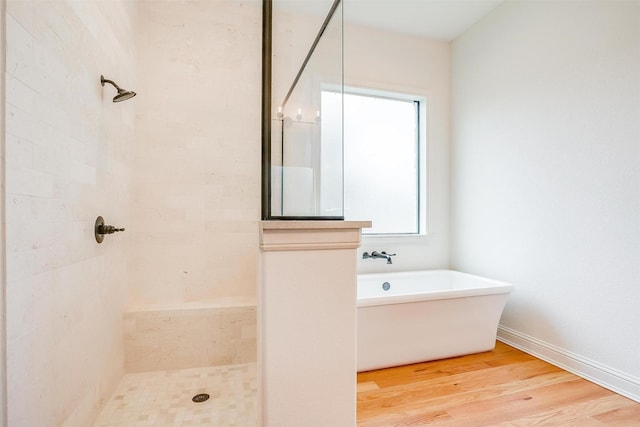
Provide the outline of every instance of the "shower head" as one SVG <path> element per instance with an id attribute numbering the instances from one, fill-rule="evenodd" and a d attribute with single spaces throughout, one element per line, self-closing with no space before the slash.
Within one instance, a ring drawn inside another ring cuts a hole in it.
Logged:
<path id="1" fill-rule="evenodd" d="M 114 82 L 110 80 L 106 79 L 101 74 L 101 85 L 103 86 L 108 83 L 114 86 L 118 91 L 117 95 L 113 98 L 113 102 L 119 102 L 124 101 L 133 97 L 136 96 L 136 92 L 126 90 L 121 88 Z"/>
<path id="2" fill-rule="evenodd" d="M 132 91 L 128 91 L 123 89 L 118 89 L 118 94 L 113 98 L 113 102 L 119 102 L 124 101 L 133 97 L 136 96 L 136 93 Z"/>

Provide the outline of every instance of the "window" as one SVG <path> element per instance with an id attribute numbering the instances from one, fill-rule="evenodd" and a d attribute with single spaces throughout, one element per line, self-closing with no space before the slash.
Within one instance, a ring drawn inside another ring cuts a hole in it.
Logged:
<path id="1" fill-rule="evenodd" d="M 421 127 L 425 100 L 407 95 L 345 89 L 344 101 L 344 211 L 346 220 L 372 220 L 373 228 L 365 230 L 365 234 L 382 235 L 416 235 L 425 233 L 425 198 L 422 193 L 426 187 L 424 173 L 425 168 L 423 134 Z"/>

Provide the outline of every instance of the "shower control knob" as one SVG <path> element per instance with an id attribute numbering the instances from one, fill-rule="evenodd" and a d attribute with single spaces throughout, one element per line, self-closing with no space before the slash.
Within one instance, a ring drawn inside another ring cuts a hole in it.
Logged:
<path id="1" fill-rule="evenodd" d="M 112 234 L 116 232 L 126 231 L 125 230 L 125 228 L 117 228 L 111 225 L 104 225 L 99 228 L 99 233 L 102 234 Z"/>
<path id="2" fill-rule="evenodd" d="M 100 215 L 96 220 L 95 224 L 94 231 L 95 238 L 98 243 L 102 243 L 105 234 L 112 234 L 117 232 L 121 232 L 125 231 L 125 228 L 118 228 L 114 226 L 110 225 L 106 225 L 103 218 Z"/>

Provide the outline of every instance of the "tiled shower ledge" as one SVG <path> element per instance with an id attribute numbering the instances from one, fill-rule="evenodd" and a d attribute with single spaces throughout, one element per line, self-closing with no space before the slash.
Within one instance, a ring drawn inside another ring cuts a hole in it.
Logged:
<path id="1" fill-rule="evenodd" d="M 272 221 L 268 220 L 260 222 L 260 227 L 264 230 L 288 230 L 292 229 L 296 230 L 313 229 L 342 229 L 365 228 L 371 227 L 371 221 L 349 221 L 327 220 L 274 220 Z"/>

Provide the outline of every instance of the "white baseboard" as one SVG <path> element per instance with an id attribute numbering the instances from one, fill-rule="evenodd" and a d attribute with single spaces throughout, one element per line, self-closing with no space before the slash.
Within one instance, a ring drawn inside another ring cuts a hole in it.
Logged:
<path id="1" fill-rule="evenodd" d="M 501 325 L 498 326 L 498 340 L 577 375 L 640 403 L 640 379 L 627 374 L 566 350 Z"/>

